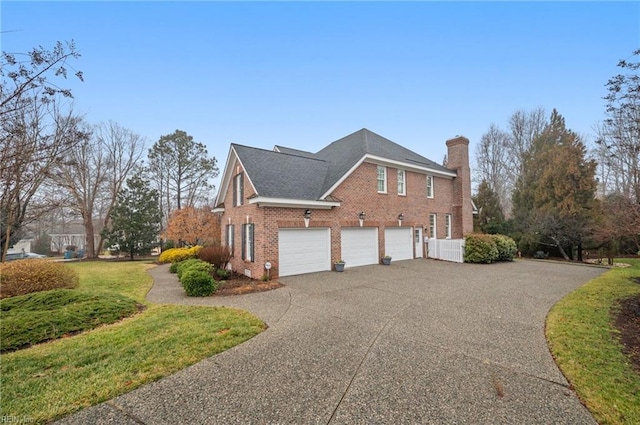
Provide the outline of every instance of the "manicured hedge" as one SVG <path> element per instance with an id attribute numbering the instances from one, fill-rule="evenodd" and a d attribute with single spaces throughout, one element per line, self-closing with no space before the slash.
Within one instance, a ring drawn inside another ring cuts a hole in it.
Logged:
<path id="1" fill-rule="evenodd" d="M 495 243 L 498 250 L 498 256 L 497 261 L 513 261 L 517 251 L 517 246 L 514 240 L 507 236 L 499 234 L 494 234 L 496 235 L 491 235 Z"/>
<path id="2" fill-rule="evenodd" d="M 181 281 L 187 295 L 197 297 L 208 296 L 215 292 L 217 286 L 213 278 L 209 272 L 201 270 L 194 266 L 185 270 L 182 276 Z"/>
<path id="3" fill-rule="evenodd" d="M 195 246 L 190 248 L 171 248 L 163 251 L 159 257 L 158 261 L 160 264 L 169 263 L 173 263 L 183 261 L 190 258 L 196 258 L 202 248 L 201 246 Z"/>
<path id="4" fill-rule="evenodd" d="M 217 283 L 212 276 L 214 268 L 211 264 L 196 258 L 192 258 L 176 263 L 172 264 L 171 269 L 175 269 L 178 278 L 188 296 L 208 296 L 215 292 L 217 288 Z"/>
<path id="5" fill-rule="evenodd" d="M 12 261 L 0 264 L 0 298 L 3 298 L 27 294 L 35 292 L 66 288 L 70 289 L 78 286 L 79 282 L 79 278 L 78 273 L 64 264 L 50 261 L 45 259 L 25 259 Z"/>
<path id="6" fill-rule="evenodd" d="M 465 247 L 464 262 L 471 263 L 491 263 L 497 261 L 512 261 L 516 253 L 517 249 L 515 241 L 510 237 L 503 235 L 472 234 L 465 237 Z"/>

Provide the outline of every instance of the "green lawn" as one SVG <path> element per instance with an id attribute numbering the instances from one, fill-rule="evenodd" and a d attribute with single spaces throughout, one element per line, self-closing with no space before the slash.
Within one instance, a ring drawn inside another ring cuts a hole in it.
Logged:
<path id="1" fill-rule="evenodd" d="M 84 262 L 71 264 L 80 274 L 80 286 L 76 291 L 87 294 L 108 292 L 127 296 L 147 305 L 146 310 L 122 321 L 74 336 L 34 346 L 30 348 L 2 355 L 0 364 L 1 416 L 19 418 L 36 423 L 44 423 L 120 395 L 151 381 L 161 378 L 236 345 L 260 333 L 265 327 L 264 323 L 251 314 L 236 309 L 156 305 L 144 301 L 144 296 L 153 283 L 146 271 L 152 265 L 139 262 Z"/>
<path id="2" fill-rule="evenodd" d="M 612 323 L 613 315 L 618 301 L 636 294 L 640 293 L 640 285 L 631 281 L 631 278 L 640 276 L 640 260 L 616 260 L 630 263 L 633 267 L 614 269 L 593 280 L 567 296 L 554 306 L 547 317 L 546 332 L 550 348 L 559 366 L 579 396 L 600 424 L 640 424 L 640 374 L 633 370 L 629 360 L 623 353 Z"/>

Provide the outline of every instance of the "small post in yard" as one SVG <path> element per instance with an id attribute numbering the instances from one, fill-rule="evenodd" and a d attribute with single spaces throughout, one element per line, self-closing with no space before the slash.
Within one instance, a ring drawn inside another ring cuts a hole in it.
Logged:
<path id="1" fill-rule="evenodd" d="M 270 270 L 272 266 L 270 262 L 267 261 L 265 264 L 265 268 L 267 271 L 267 277 L 269 281 L 270 279 Z"/>

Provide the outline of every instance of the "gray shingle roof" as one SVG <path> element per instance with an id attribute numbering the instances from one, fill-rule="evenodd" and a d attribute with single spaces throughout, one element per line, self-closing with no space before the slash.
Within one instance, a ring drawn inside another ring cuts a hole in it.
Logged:
<path id="1" fill-rule="evenodd" d="M 390 160 L 408 163 L 450 173 L 450 170 L 420 155 L 366 129 L 362 129 L 332 143 L 315 154 L 308 152 L 276 145 L 277 152 L 239 145 L 232 145 L 257 191 L 259 196 L 294 199 L 318 200 L 358 162 L 367 154 L 381 157 Z"/>
<path id="2" fill-rule="evenodd" d="M 252 182 L 259 196 L 294 199 L 318 200 L 322 194 L 323 185 L 328 168 L 326 161 L 302 156 L 233 144 L 232 145 Z"/>

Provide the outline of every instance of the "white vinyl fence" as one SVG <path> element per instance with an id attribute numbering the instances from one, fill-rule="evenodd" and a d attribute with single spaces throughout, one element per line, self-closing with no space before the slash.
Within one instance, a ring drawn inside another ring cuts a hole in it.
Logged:
<path id="1" fill-rule="evenodd" d="M 464 239 L 428 239 L 428 257 L 441 260 L 462 263 L 464 256 L 464 249 L 465 243 Z"/>

